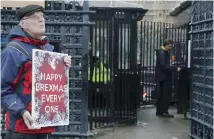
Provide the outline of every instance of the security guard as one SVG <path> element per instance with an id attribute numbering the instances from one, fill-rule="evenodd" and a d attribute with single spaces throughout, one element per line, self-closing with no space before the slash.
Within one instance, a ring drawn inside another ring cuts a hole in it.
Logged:
<path id="1" fill-rule="evenodd" d="M 172 79 L 172 73 L 173 67 L 170 66 L 170 60 L 169 49 L 171 49 L 173 43 L 172 40 L 167 40 L 164 42 L 164 46 L 160 46 L 162 47 L 156 52 L 157 57 L 155 70 L 156 88 L 157 88 L 156 90 L 158 93 L 158 98 L 156 106 L 157 107 L 156 111 L 156 115 L 158 116 L 162 116 L 166 117 L 173 118 L 174 116 L 168 113 L 169 106 L 169 102 L 171 97 L 171 91 L 172 83 L 171 85 Z"/>
<path id="2" fill-rule="evenodd" d="M 91 61 L 88 68 L 88 76 L 90 92 L 92 96 L 92 100 L 93 102 L 92 107 L 95 108 L 99 106 L 100 107 L 105 107 L 109 102 L 108 103 L 109 99 L 107 98 L 111 98 L 109 96 L 108 90 L 109 92 L 109 83 L 111 80 L 111 76 L 110 69 L 106 68 L 103 62 L 100 61 L 98 57 L 94 56 L 92 56 L 90 60 Z M 90 99 L 89 101 L 91 101 Z"/>
<path id="3" fill-rule="evenodd" d="M 95 83 L 101 83 L 108 84 L 106 83 L 110 82 L 110 69 L 107 69 L 102 62 L 97 61 L 94 65 L 93 72 L 92 72 L 91 71 L 90 64 L 88 70 L 89 71 L 88 74 L 88 80 L 90 80 Z M 91 73 L 92 73 L 92 78 L 91 77 Z"/>
<path id="4" fill-rule="evenodd" d="M 102 83 L 106 84 L 111 81 L 110 80 L 111 75 L 110 77 L 111 73 L 110 75 L 110 69 L 107 69 L 104 64 L 103 61 L 102 63 L 98 57 L 99 56 L 99 52 L 97 52 L 97 56 L 92 56 L 92 49 L 90 49 L 90 56 L 91 54 L 90 61 L 88 71 L 88 80 L 93 82 L 94 83 Z"/>

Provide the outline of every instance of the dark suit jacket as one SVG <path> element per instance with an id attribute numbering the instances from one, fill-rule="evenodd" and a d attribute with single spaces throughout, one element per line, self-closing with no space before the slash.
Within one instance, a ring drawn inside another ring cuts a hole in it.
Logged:
<path id="1" fill-rule="evenodd" d="M 166 80 L 171 80 L 172 78 L 172 69 L 170 65 L 170 56 L 168 51 L 165 51 L 161 49 L 160 50 L 156 50 L 156 54 L 157 58 L 156 60 L 155 75 L 156 82 L 158 82 Z"/>

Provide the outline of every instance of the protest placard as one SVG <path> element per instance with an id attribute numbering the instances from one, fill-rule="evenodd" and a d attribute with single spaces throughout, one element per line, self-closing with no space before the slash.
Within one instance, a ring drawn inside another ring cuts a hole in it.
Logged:
<path id="1" fill-rule="evenodd" d="M 33 49 L 32 68 L 32 116 L 34 117 L 36 122 L 34 126 L 45 127 L 49 126 L 53 126 L 68 125 L 69 123 L 69 70 L 66 66 L 64 62 L 64 58 L 63 57 L 67 54 L 63 54 L 54 52 L 42 51 L 44 50 Z"/>

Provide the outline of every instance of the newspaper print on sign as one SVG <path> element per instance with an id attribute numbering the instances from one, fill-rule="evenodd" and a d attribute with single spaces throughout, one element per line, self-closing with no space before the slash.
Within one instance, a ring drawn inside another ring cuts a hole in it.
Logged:
<path id="1" fill-rule="evenodd" d="M 69 69 L 65 66 L 64 59 L 63 57 L 67 55 L 65 54 L 51 52 L 40 50 L 36 50 L 36 48 L 33 52 L 32 68 L 33 72 L 32 87 L 32 115 L 35 119 L 36 122 L 34 126 L 38 127 L 57 126 L 64 125 L 68 125 L 69 123 Z"/>

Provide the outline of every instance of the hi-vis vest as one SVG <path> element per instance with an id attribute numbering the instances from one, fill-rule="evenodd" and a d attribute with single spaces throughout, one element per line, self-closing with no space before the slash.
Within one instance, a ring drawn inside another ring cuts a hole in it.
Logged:
<path id="1" fill-rule="evenodd" d="M 103 82 L 105 83 L 110 82 L 111 79 L 109 78 L 111 77 L 110 74 L 110 69 L 105 68 L 102 62 L 100 62 L 99 66 L 95 66 L 93 71 L 92 82 Z M 90 80 L 90 67 L 89 65 L 88 72 L 88 80 Z M 100 65 L 100 69 L 99 67 Z"/>

